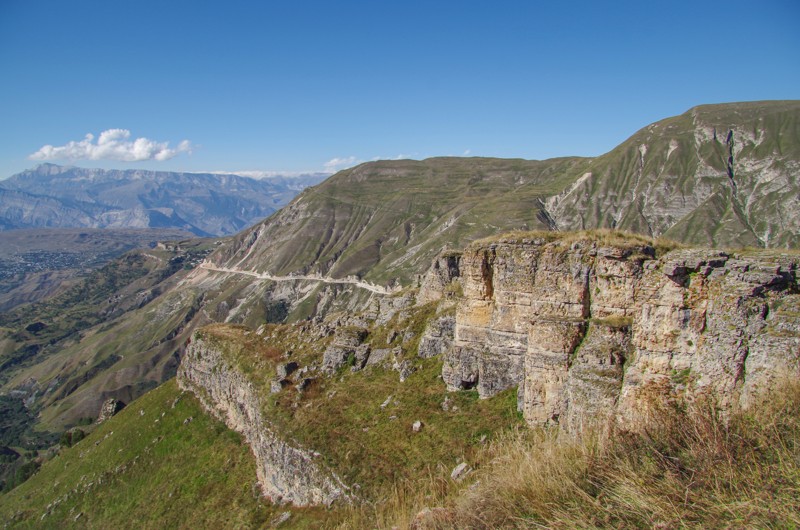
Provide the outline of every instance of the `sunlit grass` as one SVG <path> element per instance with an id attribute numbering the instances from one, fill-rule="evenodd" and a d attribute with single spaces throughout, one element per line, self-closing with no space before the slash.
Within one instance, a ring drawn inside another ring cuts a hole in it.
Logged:
<path id="1" fill-rule="evenodd" d="M 411 493 L 403 491 L 365 518 L 363 511 L 353 515 L 344 527 L 367 520 L 407 524 L 423 507 L 443 507 L 416 521 L 418 528 L 796 528 L 800 522 L 800 383 L 793 382 L 776 388 L 766 399 L 748 410 L 725 416 L 709 396 L 692 403 L 661 405 L 652 420 L 635 432 L 619 430 L 603 437 L 588 432 L 578 439 L 556 431 L 519 429 L 495 440 L 479 458 L 483 465 L 474 475 L 473 485 L 447 495 L 436 495 L 440 490 L 424 481 Z"/>

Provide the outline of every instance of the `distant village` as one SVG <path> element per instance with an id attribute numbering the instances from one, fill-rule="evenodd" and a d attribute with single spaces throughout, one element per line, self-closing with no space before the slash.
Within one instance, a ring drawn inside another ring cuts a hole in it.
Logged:
<path id="1" fill-rule="evenodd" d="M 97 264 L 98 260 L 102 260 L 102 256 L 83 253 L 67 252 L 58 252 L 40 250 L 26 252 L 0 258 L 0 278 L 4 278 L 31 273 L 68 269 L 78 269 L 84 267 L 90 267 Z"/>

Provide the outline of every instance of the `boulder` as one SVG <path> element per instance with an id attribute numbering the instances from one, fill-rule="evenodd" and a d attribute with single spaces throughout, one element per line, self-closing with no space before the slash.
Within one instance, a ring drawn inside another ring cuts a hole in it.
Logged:
<path id="1" fill-rule="evenodd" d="M 125 407 L 125 403 L 119 400 L 113 398 L 109 398 L 102 404 L 97 420 L 97 424 L 102 423 L 110 418 Z"/>

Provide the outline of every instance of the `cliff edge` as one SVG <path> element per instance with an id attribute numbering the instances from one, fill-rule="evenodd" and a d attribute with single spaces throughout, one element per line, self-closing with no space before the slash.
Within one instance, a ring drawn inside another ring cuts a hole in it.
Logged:
<path id="1" fill-rule="evenodd" d="M 213 325 L 195 333 L 178 373 L 181 386 L 195 392 L 208 409 L 245 437 L 257 459 L 259 481 L 267 497 L 304 506 L 355 500 L 347 485 L 375 495 L 376 465 L 393 474 L 414 454 L 418 468 L 475 451 L 488 437 L 515 425 L 514 405 L 529 426 L 554 424 L 571 433 L 612 425 L 638 431 L 664 403 L 711 396 L 725 414 L 752 405 L 774 382 L 800 372 L 800 290 L 796 279 L 800 255 L 780 250 L 726 251 L 669 246 L 644 237 L 610 231 L 570 233 L 525 232 L 475 242 L 460 253 L 448 251 L 436 258 L 416 289 L 376 297 L 365 313 L 344 312 L 291 325 L 264 324 L 253 332 L 243 326 Z"/>
<path id="2" fill-rule="evenodd" d="M 518 405 L 530 425 L 556 422 L 573 431 L 611 416 L 632 425 L 646 414 L 651 399 L 684 393 L 714 392 L 723 407 L 746 406 L 778 377 L 797 373 L 800 354 L 800 300 L 797 281 L 798 255 L 779 251 L 725 252 L 717 250 L 676 249 L 657 257 L 655 248 L 644 239 L 611 233 L 596 238 L 579 235 L 520 235 L 476 243 L 467 249 L 459 261 L 464 295 L 457 308 L 454 346 L 444 357 L 443 378 L 451 390 L 476 387 L 483 398 L 518 385 Z"/>
<path id="3" fill-rule="evenodd" d="M 264 495 L 276 503 L 289 502 L 297 506 L 318 505 L 330 505 L 337 501 L 349 501 L 348 489 L 335 474 L 325 471 L 317 461 L 318 454 L 285 440 L 264 415 L 258 393 L 242 372 L 225 358 L 221 347 L 209 336 L 211 331 L 196 333 L 187 349 L 178 374 L 178 383 L 181 389 L 192 391 L 200 400 L 206 410 L 245 437 L 256 459 L 258 480 Z"/>

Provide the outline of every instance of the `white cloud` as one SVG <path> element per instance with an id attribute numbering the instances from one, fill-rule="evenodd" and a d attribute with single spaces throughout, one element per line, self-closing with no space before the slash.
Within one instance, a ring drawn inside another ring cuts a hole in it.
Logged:
<path id="1" fill-rule="evenodd" d="M 364 161 L 358 159 L 354 156 L 349 156 L 351 157 L 341 158 L 337 157 L 330 160 L 324 164 L 324 171 L 328 172 L 333 173 L 340 170 L 350 168 Z"/>
<path id="2" fill-rule="evenodd" d="M 277 177 L 290 178 L 311 176 L 328 174 L 331 172 L 314 171 L 310 170 L 306 171 L 287 171 L 265 170 L 226 171 L 214 170 L 212 171 L 200 171 L 197 173 L 207 173 L 221 175 L 232 175 L 243 176 L 258 179 Z"/>
<path id="3" fill-rule="evenodd" d="M 163 161 L 168 160 L 183 152 L 191 152 L 191 143 L 187 140 L 182 140 L 175 149 L 169 148 L 169 142 L 159 142 L 142 137 L 131 140 L 131 132 L 126 129 L 109 129 L 100 133 L 95 144 L 93 134 L 87 134 L 82 141 L 71 141 L 62 146 L 45 145 L 27 158 L 34 160 L 52 160 L 59 159 L 76 160 L 80 159 L 93 160 L 99 160 L 104 159 L 131 162 L 150 160 Z"/>
<path id="4" fill-rule="evenodd" d="M 365 162 L 366 160 L 356 158 L 355 156 L 350 156 L 348 157 L 340 157 L 334 158 L 324 164 L 324 172 L 330 173 L 334 173 L 341 170 L 346 169 Z M 417 155 L 415 154 L 405 154 L 401 153 L 392 157 L 380 156 L 375 156 L 370 159 L 370 161 L 391 160 L 400 160 L 411 159 Z"/>
<path id="5" fill-rule="evenodd" d="M 393 161 L 402 160 L 412 159 L 414 155 L 402 154 L 402 153 L 392 157 L 380 156 L 376 156 L 371 159 L 372 161 L 387 160 Z"/>

